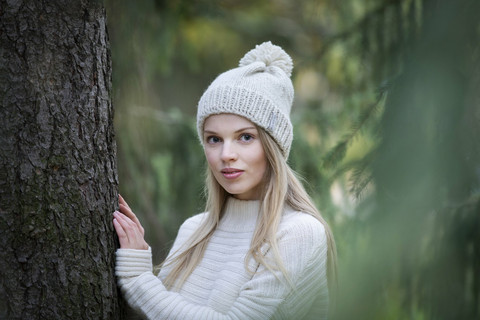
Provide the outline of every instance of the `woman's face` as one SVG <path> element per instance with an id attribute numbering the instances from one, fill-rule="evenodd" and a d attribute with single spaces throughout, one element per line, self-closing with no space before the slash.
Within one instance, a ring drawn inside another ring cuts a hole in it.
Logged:
<path id="1" fill-rule="evenodd" d="M 264 150 L 258 135 L 258 131 L 255 125 L 251 122 L 243 117 L 231 114 L 220 114 L 208 117 L 204 124 L 203 140 L 205 153 L 208 164 L 219 184 L 229 193 L 238 199 L 247 200 L 259 199 L 261 194 L 262 182 L 267 166 L 267 162 Z"/>

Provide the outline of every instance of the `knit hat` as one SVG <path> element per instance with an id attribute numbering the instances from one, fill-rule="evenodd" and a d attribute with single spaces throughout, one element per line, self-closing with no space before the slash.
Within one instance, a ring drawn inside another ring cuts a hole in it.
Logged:
<path id="1" fill-rule="evenodd" d="M 239 67 L 232 69 L 221 74 L 213 81 L 204 93 L 199 101 L 197 115 L 197 128 L 200 139 L 202 142 L 204 121 L 211 115 L 226 113 L 234 114 L 244 117 L 267 131 L 279 145 L 286 159 L 288 156 L 293 138 L 293 129 L 290 119 L 290 112 L 294 95 L 293 85 L 290 79 L 293 63 L 291 58 L 281 47 L 274 45 L 270 42 L 265 42 L 257 46 L 246 54 L 239 62 Z"/>

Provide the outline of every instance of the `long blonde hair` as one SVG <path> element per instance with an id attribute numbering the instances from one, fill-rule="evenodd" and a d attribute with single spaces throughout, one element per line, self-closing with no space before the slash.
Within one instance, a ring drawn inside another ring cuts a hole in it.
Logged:
<path id="1" fill-rule="evenodd" d="M 295 210 L 312 215 L 322 223 L 326 232 L 328 250 L 327 257 L 327 270 L 329 291 L 336 289 L 336 248 L 333 236 L 330 228 L 319 212 L 294 172 L 289 166 L 275 141 L 261 127 L 257 127 L 268 163 L 266 174 L 259 217 L 245 264 L 252 258 L 258 263 L 270 270 L 280 270 L 285 278 L 289 278 L 279 254 L 276 235 L 282 216 L 285 203 Z M 226 201 L 229 195 L 215 179 L 211 170 L 207 168 L 206 186 L 207 198 L 206 207 L 207 217 L 182 248 L 183 251 L 175 253 L 172 258 L 168 259 L 161 265 L 172 265 L 171 271 L 163 282 L 168 289 L 174 288 L 178 291 L 202 259 L 208 243 L 222 218 Z M 273 254 L 273 264 L 265 259 L 261 249 L 267 243 Z"/>

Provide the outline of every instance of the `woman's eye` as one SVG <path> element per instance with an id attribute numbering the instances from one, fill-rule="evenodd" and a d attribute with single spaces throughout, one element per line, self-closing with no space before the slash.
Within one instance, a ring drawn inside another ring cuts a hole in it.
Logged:
<path id="1" fill-rule="evenodd" d="M 252 140 L 253 140 L 254 136 L 253 138 L 253 135 L 245 133 L 241 135 L 240 138 L 241 141 L 248 142 Z"/>
<path id="2" fill-rule="evenodd" d="M 220 142 L 220 139 L 218 137 L 214 136 L 210 136 L 208 137 L 207 137 L 206 141 L 208 142 L 206 143 L 212 144 Z"/>

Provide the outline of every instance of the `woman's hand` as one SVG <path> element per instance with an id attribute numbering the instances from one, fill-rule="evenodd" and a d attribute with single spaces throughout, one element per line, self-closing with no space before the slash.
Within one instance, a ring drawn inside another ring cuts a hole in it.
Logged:
<path id="1" fill-rule="evenodd" d="M 123 249 L 132 249 L 147 250 L 149 247 L 144 238 L 144 229 L 139 221 L 124 199 L 119 194 L 119 211 L 114 211 L 114 218 L 113 223 L 120 242 L 120 247 Z"/>

